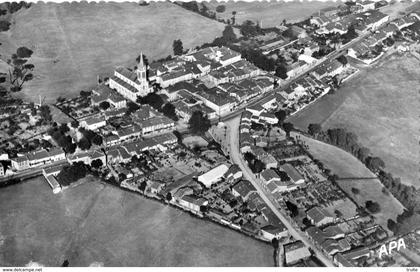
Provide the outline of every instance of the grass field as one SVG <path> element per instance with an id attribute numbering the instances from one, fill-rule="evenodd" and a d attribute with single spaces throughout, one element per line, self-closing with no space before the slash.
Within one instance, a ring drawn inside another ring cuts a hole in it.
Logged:
<path id="1" fill-rule="evenodd" d="M 88 182 L 55 195 L 42 177 L 30 181 L 0 189 L 0 265 L 5 266 L 23 266 L 31 261 L 40 263 L 46 266 L 60 266 L 66 258 L 72 266 L 88 266 L 92 264 L 98 264 L 106 266 L 270 266 L 274 264 L 272 246 L 255 240 L 221 226 L 191 216 L 184 212 L 163 204 L 117 188 L 97 182 Z"/>
<path id="2" fill-rule="evenodd" d="M 235 2 L 231 1 L 223 3 L 213 1 L 208 4 L 209 8 L 213 10 L 219 5 L 226 5 L 226 11 L 222 13 L 217 13 L 217 17 L 227 20 L 227 19 L 231 19 L 233 10 L 237 12 L 236 16 L 236 22 L 239 24 L 246 20 L 258 21 L 258 22 L 262 21 L 262 27 L 274 27 L 282 23 L 283 19 L 285 19 L 289 22 L 296 22 L 310 17 L 314 13 L 323 8 L 333 6 L 338 6 L 337 3 L 326 1 L 321 2 L 319 1 L 307 1 L 303 2 L 299 1 L 280 2 L 274 1 L 269 2 L 267 1 L 248 1 L 250 2 L 239 1 Z"/>
<path id="3" fill-rule="evenodd" d="M 335 127 L 343 127 L 357 134 L 361 144 L 367 147 L 377 156 L 381 157 L 385 162 L 387 170 L 400 177 L 403 183 L 410 184 L 420 188 L 418 164 L 418 142 L 416 138 L 420 129 L 417 97 L 420 90 L 419 84 L 420 72 L 420 62 L 410 55 L 400 56 L 393 55 L 389 59 L 380 62 L 377 66 L 365 69 L 343 85 L 336 94 L 326 96 L 289 120 L 298 127 L 304 129 L 311 123 L 321 123 L 324 129 Z"/>
<path id="4" fill-rule="evenodd" d="M 224 25 L 191 12 L 168 2 L 153 2 L 147 6 L 140 6 L 133 2 L 115 3 L 108 3 L 66 2 L 61 4 L 53 3 L 43 3 L 33 4 L 31 8 L 19 11 L 13 18 L 14 23 L 9 32 L 0 32 L 0 55 L 4 58 L 11 55 L 20 46 L 27 46 L 35 52 L 30 61 L 35 65 L 34 80 L 28 83 L 21 95 L 29 100 L 37 100 L 39 95 L 46 96 L 49 102 L 55 101 L 58 96 L 74 96 L 84 89 L 88 89 L 95 85 L 98 74 L 104 76 L 109 75 L 117 65 L 126 65 L 131 66 L 135 64 L 135 58 L 142 52 L 151 60 L 160 58 L 172 54 L 172 44 L 174 39 L 181 39 L 185 48 L 189 48 L 211 41 L 216 37 L 221 35 Z"/>
<path id="5" fill-rule="evenodd" d="M 404 208 L 401 203 L 397 200 L 391 195 L 387 195 L 382 192 L 383 185 L 381 183 L 378 179 L 360 180 L 355 179 L 353 180 L 338 180 L 337 182 L 342 189 L 356 202 L 362 204 L 369 200 L 379 203 L 380 207 L 380 212 L 375 214 L 374 215 L 377 223 L 381 225 L 385 229 L 387 229 L 387 222 L 389 218 L 395 221 L 398 214 L 401 214 Z M 359 189 L 359 194 L 354 194 L 350 191 L 353 187 Z"/>

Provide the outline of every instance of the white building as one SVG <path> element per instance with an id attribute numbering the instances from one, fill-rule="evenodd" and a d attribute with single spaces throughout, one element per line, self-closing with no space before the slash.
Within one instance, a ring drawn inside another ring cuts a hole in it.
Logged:
<path id="1" fill-rule="evenodd" d="M 97 129 L 105 126 L 106 124 L 105 118 L 101 117 L 89 117 L 85 119 L 80 121 L 80 126 L 86 129 L 91 130 L 93 131 Z"/>
<path id="2" fill-rule="evenodd" d="M 147 68 L 143 60 L 142 54 L 137 68 L 135 72 L 130 71 L 124 67 L 120 67 L 115 70 L 114 76 L 109 79 L 109 84 L 110 88 L 114 89 L 118 92 L 124 97 L 132 101 L 136 101 L 138 96 L 145 96 L 153 91 L 153 88 L 149 84 L 146 73 Z"/>
<path id="3" fill-rule="evenodd" d="M 220 181 L 221 179 L 229 169 L 225 164 L 222 164 L 218 166 L 198 177 L 198 181 L 205 185 L 208 189 L 212 185 Z"/>
<path id="4" fill-rule="evenodd" d="M 279 239 L 283 237 L 287 237 L 288 233 L 287 229 L 282 225 L 283 226 L 275 226 L 269 225 L 262 228 L 261 229 L 261 234 L 264 239 L 268 241 L 272 241 L 274 238 Z"/>

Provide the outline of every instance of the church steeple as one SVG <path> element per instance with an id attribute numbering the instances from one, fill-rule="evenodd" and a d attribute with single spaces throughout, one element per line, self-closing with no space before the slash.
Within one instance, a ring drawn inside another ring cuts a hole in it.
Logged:
<path id="1" fill-rule="evenodd" d="M 138 81 L 142 83 L 145 83 L 147 81 L 146 74 L 146 67 L 144 63 L 143 56 L 142 52 L 141 52 L 139 61 L 138 66 L 136 72 Z"/>

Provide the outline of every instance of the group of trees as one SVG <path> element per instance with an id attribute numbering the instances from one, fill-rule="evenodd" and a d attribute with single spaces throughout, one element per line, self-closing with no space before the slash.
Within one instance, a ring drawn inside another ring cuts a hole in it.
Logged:
<path id="1" fill-rule="evenodd" d="M 68 135 L 65 134 L 70 130 L 66 124 L 63 124 L 59 126 L 53 126 L 48 132 L 48 133 L 53 139 L 67 154 L 71 154 L 75 152 L 77 145 L 73 143 L 72 138 Z"/>
<path id="2" fill-rule="evenodd" d="M 103 142 L 103 141 L 102 137 L 98 134 L 90 130 L 88 130 L 80 126 L 79 131 L 83 136 L 79 141 L 77 145 L 81 150 L 89 150 L 93 144 L 97 145 L 101 145 Z"/>
<path id="3" fill-rule="evenodd" d="M 60 173 L 57 175 L 57 179 L 62 186 L 67 186 L 79 180 L 80 179 L 85 177 L 87 173 L 87 166 L 82 162 L 76 162 L 69 166 L 64 166 Z"/>
<path id="4" fill-rule="evenodd" d="M 246 152 L 244 155 L 245 160 L 247 161 L 250 168 L 253 172 L 254 173 L 259 173 L 265 169 L 265 165 L 262 161 L 255 157 L 255 155 L 249 152 Z"/>
<path id="5" fill-rule="evenodd" d="M 143 105 L 147 104 L 149 105 L 158 111 L 162 113 L 167 117 L 175 121 L 179 120 L 178 119 L 178 118 L 175 111 L 175 107 L 173 104 L 169 103 L 170 102 L 166 103 L 164 101 L 158 94 L 154 93 L 149 93 L 149 94 L 143 97 L 138 97 L 137 102 Z M 133 107 L 133 112 L 135 111 Z"/>
<path id="6" fill-rule="evenodd" d="M 33 53 L 33 51 L 25 47 L 19 47 L 16 52 L 17 53 L 12 54 L 11 58 L 6 62 L 10 65 L 12 69 L 9 69 L 9 76 L 10 82 L 12 86 L 10 91 L 16 92 L 21 90 L 24 83 L 28 81 L 33 79 L 33 74 L 31 73 L 34 69 L 34 65 L 27 62 Z"/>
<path id="7" fill-rule="evenodd" d="M 200 111 L 197 111 L 193 112 L 188 122 L 190 129 L 193 134 L 200 135 L 204 135 L 204 133 L 208 131 L 208 130 L 211 126 L 211 123 L 207 116 L 203 114 L 204 113 Z"/>
<path id="8" fill-rule="evenodd" d="M 376 213 L 380 212 L 380 207 L 379 203 L 369 200 L 365 202 L 365 208 L 371 213 Z"/>
<path id="9" fill-rule="evenodd" d="M 260 34 L 261 34 L 261 29 L 259 25 L 250 20 L 247 20 L 243 22 L 240 27 L 240 33 L 246 38 L 252 37 L 257 35 Z"/>
<path id="10" fill-rule="evenodd" d="M 342 128 L 333 128 L 323 132 L 318 124 L 310 124 L 308 127 L 308 133 L 320 140 L 339 147 L 354 155 L 372 171 L 377 174 L 380 181 L 406 208 L 411 209 L 420 210 L 420 193 L 412 186 L 402 184 L 399 178 L 395 178 L 389 173 L 384 170 L 385 164 L 383 160 L 379 157 L 373 156 L 368 148 L 365 147 L 358 143 L 357 137 L 353 132 L 348 132 Z"/>
<path id="11" fill-rule="evenodd" d="M 52 117 L 50 109 L 48 105 L 42 105 L 39 109 L 41 119 L 44 124 L 48 123 L 52 121 Z"/>

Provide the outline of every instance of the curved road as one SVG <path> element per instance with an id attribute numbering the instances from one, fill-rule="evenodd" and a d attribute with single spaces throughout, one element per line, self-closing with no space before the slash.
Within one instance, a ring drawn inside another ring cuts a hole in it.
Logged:
<path id="1" fill-rule="evenodd" d="M 230 134 L 229 141 L 230 155 L 232 162 L 237 164 L 241 169 L 245 178 L 251 182 L 257 190 L 260 196 L 286 227 L 291 235 L 296 239 L 301 240 L 306 246 L 310 248 L 315 252 L 315 256 L 327 266 L 333 267 L 334 266 L 331 260 L 324 255 L 321 251 L 317 249 L 304 233 L 299 230 L 289 222 L 289 220 L 284 216 L 262 188 L 255 175 L 248 166 L 244 160 L 242 155 L 239 149 L 239 134 L 240 116 L 236 116 L 236 117 L 224 123 L 230 126 Z"/>

